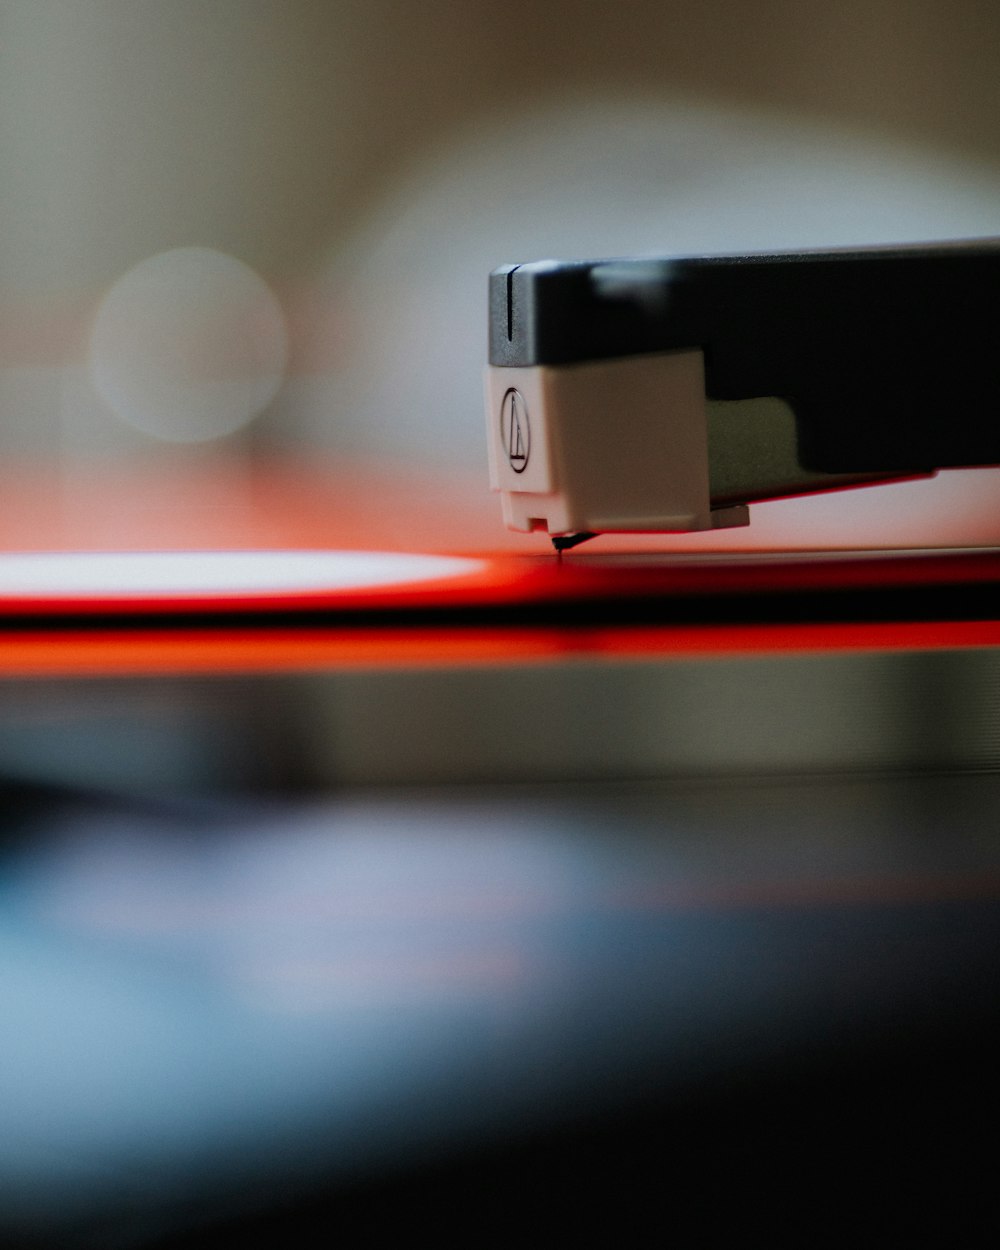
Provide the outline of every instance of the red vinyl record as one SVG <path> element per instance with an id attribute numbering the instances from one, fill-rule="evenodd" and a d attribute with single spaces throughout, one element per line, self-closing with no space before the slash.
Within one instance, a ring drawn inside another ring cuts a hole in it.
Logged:
<path id="1" fill-rule="evenodd" d="M 996 590 L 1000 559 L 994 547 L 838 550 L 711 550 L 668 535 L 604 537 L 559 558 L 540 537 L 508 534 L 500 526 L 497 503 L 480 475 L 434 475 L 386 465 L 298 466 L 270 462 L 257 466 L 208 458 L 116 473 L 74 471 L 72 478 L 24 465 L 4 479 L 0 531 L 0 639 L 6 674 L 252 671 L 338 666 L 489 665 L 607 656 L 650 657 L 797 651 L 988 646 L 1000 641 Z"/>
<path id="2" fill-rule="evenodd" d="M 599 655 L 650 656 L 801 650 L 913 648 L 995 645 L 1000 639 L 994 604 L 1000 556 L 990 551 L 957 552 L 677 555 L 576 553 L 562 557 L 506 554 L 482 558 L 415 553 L 323 550 L 21 553 L 0 554 L 0 622 L 7 672 L 147 671 L 152 668 L 226 671 L 338 665 L 492 664 Z"/>

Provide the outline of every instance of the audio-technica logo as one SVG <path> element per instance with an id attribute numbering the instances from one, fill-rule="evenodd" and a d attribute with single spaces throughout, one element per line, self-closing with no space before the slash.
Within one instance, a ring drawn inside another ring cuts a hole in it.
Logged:
<path id="1" fill-rule="evenodd" d="M 527 407 L 524 398 L 516 388 L 509 388 L 503 396 L 500 413 L 500 427 L 502 443 L 510 466 L 515 473 L 522 473 L 527 466 L 530 454 L 530 427 Z"/>

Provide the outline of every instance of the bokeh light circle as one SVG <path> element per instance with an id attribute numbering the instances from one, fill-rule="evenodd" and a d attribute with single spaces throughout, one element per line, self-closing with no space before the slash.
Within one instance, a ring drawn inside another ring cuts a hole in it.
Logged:
<path id="1" fill-rule="evenodd" d="M 187 247 L 159 253 L 140 262 L 113 284 L 97 311 L 90 342 L 90 370 L 97 392 L 120 420 L 155 438 L 180 443 L 201 442 L 229 435 L 248 423 L 270 403 L 281 384 L 286 366 L 288 337 L 284 313 L 273 291 L 249 266 L 231 255 L 209 248 Z"/>

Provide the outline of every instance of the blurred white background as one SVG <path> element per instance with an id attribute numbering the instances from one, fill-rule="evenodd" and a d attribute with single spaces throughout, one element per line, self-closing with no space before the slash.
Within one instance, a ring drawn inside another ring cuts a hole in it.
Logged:
<path id="1" fill-rule="evenodd" d="M 423 471 L 486 483 L 480 377 L 485 351 L 485 276 L 496 263 L 562 256 L 885 242 L 1000 233 L 1000 8 L 977 0 L 852 0 L 848 3 L 634 0 L 618 3 L 367 0 L 3 0 L 0 4 L 0 447 L 8 461 L 58 460 L 63 478 L 90 464 L 124 469 L 161 460 L 192 469 L 221 450 L 262 465 L 296 456 L 317 464 L 395 467 L 416 482 Z M 991 471 L 837 498 L 761 506 L 748 533 L 682 540 L 687 549 L 698 544 L 980 542 L 1000 540 L 1000 495 Z"/>

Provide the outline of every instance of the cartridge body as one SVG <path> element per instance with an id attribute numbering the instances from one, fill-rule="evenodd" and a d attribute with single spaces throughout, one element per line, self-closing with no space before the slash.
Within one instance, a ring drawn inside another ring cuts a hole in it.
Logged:
<path id="1" fill-rule="evenodd" d="M 502 494 L 505 521 L 514 529 L 562 535 L 584 532 L 692 531 L 746 523 L 748 504 L 764 499 L 934 473 L 939 468 L 1000 464 L 1000 241 L 855 251 L 534 263 L 500 268 L 490 276 L 490 352 L 486 386 L 491 485 Z"/>

